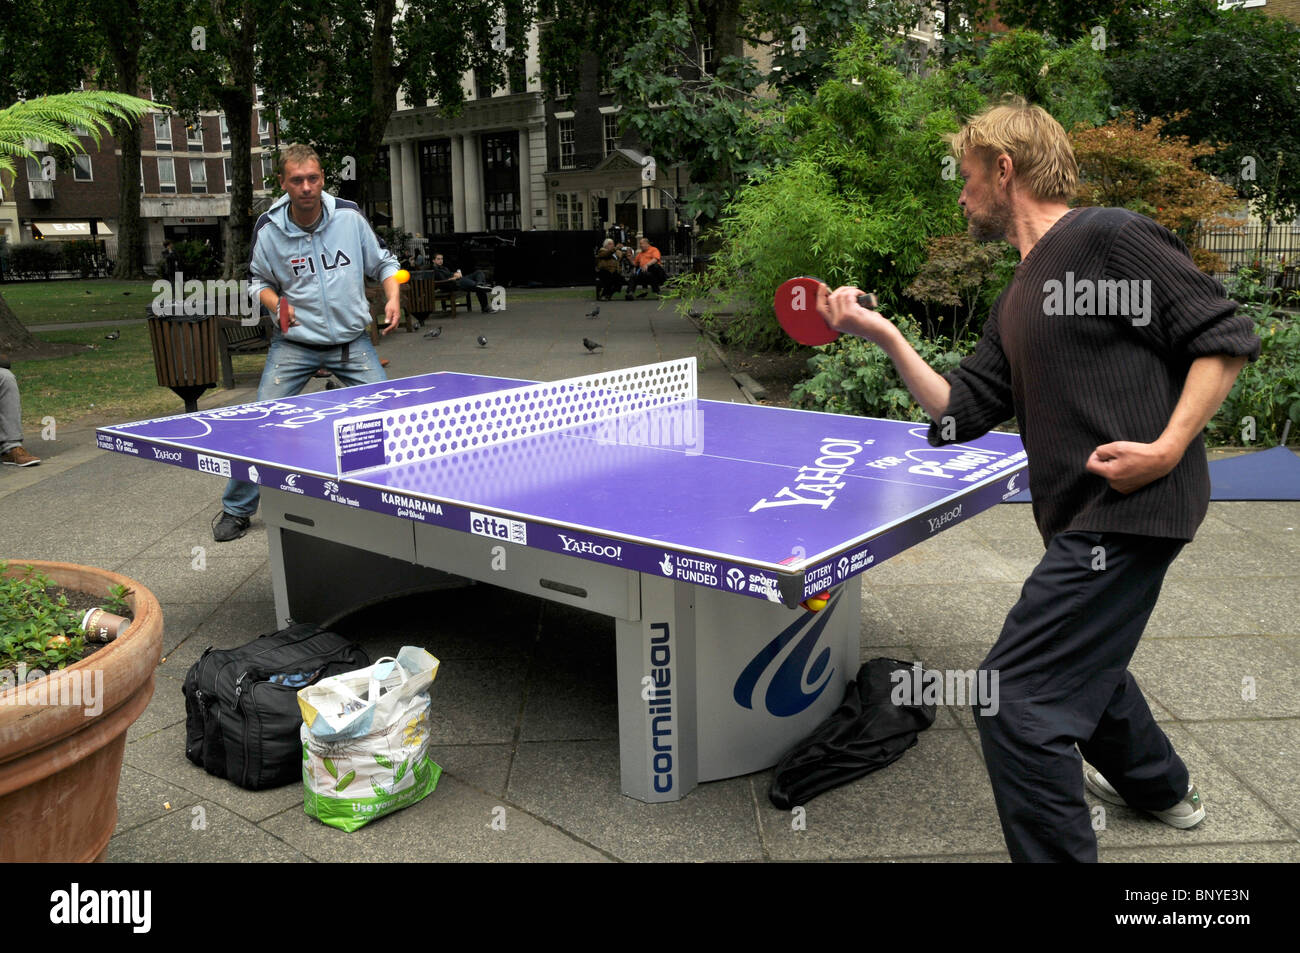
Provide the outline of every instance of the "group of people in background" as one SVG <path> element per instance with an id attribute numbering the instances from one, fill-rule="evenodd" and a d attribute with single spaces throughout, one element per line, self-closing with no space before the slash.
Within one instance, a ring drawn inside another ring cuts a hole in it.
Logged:
<path id="1" fill-rule="evenodd" d="M 625 234 L 620 230 L 619 236 L 607 238 L 596 253 L 596 276 L 598 300 L 611 300 L 616 292 L 625 288 L 625 300 L 631 300 L 635 297 L 645 297 L 651 292 L 658 297 L 662 285 L 668 278 L 661 264 L 662 254 L 644 235 L 639 238 L 635 248 L 626 242 Z M 637 287 L 650 287 L 650 292 L 642 290 L 640 294 L 636 294 Z"/>

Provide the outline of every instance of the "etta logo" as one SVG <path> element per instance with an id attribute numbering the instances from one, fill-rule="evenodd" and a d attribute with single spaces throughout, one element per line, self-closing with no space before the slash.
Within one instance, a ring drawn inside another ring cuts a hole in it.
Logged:
<path id="1" fill-rule="evenodd" d="M 727 586 L 734 591 L 741 590 L 744 586 L 746 579 L 745 572 L 733 567 L 727 571 L 725 578 Z"/>
<path id="2" fill-rule="evenodd" d="M 512 520 L 471 511 L 470 518 L 470 531 L 474 534 L 526 545 L 527 541 L 527 528 L 524 522 Z"/>
<path id="3" fill-rule="evenodd" d="M 171 462 L 180 463 L 182 459 L 182 453 L 179 451 L 169 451 L 156 448 L 151 448 L 156 460 Z"/>
<path id="4" fill-rule="evenodd" d="M 230 461 L 203 454 L 197 454 L 197 468 L 202 472 L 230 478 L 231 474 Z"/>
<path id="5" fill-rule="evenodd" d="M 581 540 L 573 539 L 562 534 L 557 534 L 564 552 L 601 557 L 621 561 L 621 546 L 600 544 L 587 540 Z"/>
<path id="6" fill-rule="evenodd" d="M 927 518 L 931 535 L 944 525 L 959 519 L 963 505 L 959 504 L 951 509 L 932 518 Z"/>

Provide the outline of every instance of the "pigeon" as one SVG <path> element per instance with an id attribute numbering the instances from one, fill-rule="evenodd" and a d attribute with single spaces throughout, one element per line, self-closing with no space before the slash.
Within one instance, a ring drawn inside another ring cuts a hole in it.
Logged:
<path id="1" fill-rule="evenodd" d="M 603 348 L 601 344 L 584 337 L 582 342 L 584 346 L 589 352 L 593 352 L 598 348 Z"/>
<path id="2" fill-rule="evenodd" d="M 425 333 L 424 338 L 438 338 L 442 332 L 442 326 L 438 326 Z"/>
<path id="3" fill-rule="evenodd" d="M 132 294 L 132 292 L 130 291 L 124 291 L 122 292 L 123 296 L 128 296 Z"/>
<path id="4" fill-rule="evenodd" d="M 600 308 L 598 304 L 594 309 L 586 314 L 586 317 L 591 318 L 597 317 L 600 313 Z"/>
<path id="5" fill-rule="evenodd" d="M 480 347 L 486 347 L 488 343 L 486 336 L 481 335 L 477 337 L 477 342 Z"/>
<path id="6" fill-rule="evenodd" d="M 120 336 L 120 329 L 116 329 L 111 332 L 105 335 L 105 340 L 117 340 Z"/>
<path id="7" fill-rule="evenodd" d="M 85 290 L 83 293 L 86 295 L 90 295 L 93 293 L 89 290 Z"/>

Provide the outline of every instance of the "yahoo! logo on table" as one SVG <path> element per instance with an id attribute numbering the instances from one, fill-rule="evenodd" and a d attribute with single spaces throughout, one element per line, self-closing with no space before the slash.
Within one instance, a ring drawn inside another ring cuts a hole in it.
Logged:
<path id="1" fill-rule="evenodd" d="M 823 438 L 812 466 L 802 466 L 797 472 L 793 487 L 788 485 L 775 492 L 772 499 L 761 499 L 749 508 L 749 512 L 775 507 L 798 505 L 810 505 L 828 509 L 836 498 L 837 491 L 846 487 L 843 478 L 845 471 L 855 463 L 856 457 L 872 440 L 861 441 L 832 438 Z"/>
<path id="2" fill-rule="evenodd" d="M 822 611 L 802 613 L 799 618 L 770 641 L 745 668 L 735 683 L 732 695 L 738 704 L 749 709 L 755 709 L 755 698 L 761 694 L 765 710 L 776 717 L 789 717 L 800 713 L 812 705 L 830 682 L 835 669 L 830 666 L 831 648 L 825 645 L 817 652 L 821 637 L 843 594 L 838 591 Z"/>
<path id="3" fill-rule="evenodd" d="M 562 534 L 556 533 L 564 552 L 598 556 L 621 561 L 621 546 L 602 544 L 587 540 L 574 539 Z"/>

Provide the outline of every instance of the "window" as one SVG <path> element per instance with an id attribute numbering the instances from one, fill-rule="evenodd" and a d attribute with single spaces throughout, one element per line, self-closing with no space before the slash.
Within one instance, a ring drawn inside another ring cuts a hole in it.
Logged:
<path id="1" fill-rule="evenodd" d="M 560 169 L 571 169 L 576 168 L 575 151 L 575 139 L 574 120 L 570 118 L 558 119 L 558 126 L 560 153 Z"/>
<path id="2" fill-rule="evenodd" d="M 190 150 L 197 151 L 203 151 L 203 138 L 202 119 L 198 118 L 193 126 L 187 126 L 187 143 Z"/>
<path id="3" fill-rule="evenodd" d="M 157 158 L 160 193 L 173 193 L 177 192 L 174 161 L 171 157 L 161 157 Z"/>
<path id="4" fill-rule="evenodd" d="M 225 181 L 225 192 L 232 192 L 233 188 L 232 159 L 226 157 L 223 161 L 223 173 Z"/>
<path id="5" fill-rule="evenodd" d="M 154 135 L 156 148 L 160 150 L 170 150 L 172 137 L 169 114 L 154 114 Z"/>
<path id="6" fill-rule="evenodd" d="M 518 229 L 520 225 L 519 202 L 519 171 L 517 158 L 518 131 L 482 136 L 482 170 L 484 193 L 484 207 L 487 230 L 493 231 Z"/>
<path id="7" fill-rule="evenodd" d="M 89 182 L 93 181 L 91 157 L 87 155 L 73 155 L 73 165 L 74 181 L 81 182 Z"/>
<path id="8" fill-rule="evenodd" d="M 208 191 L 207 184 L 206 161 L 202 159 L 189 159 L 191 187 L 191 193 L 205 193 Z"/>
<path id="9" fill-rule="evenodd" d="M 604 143 L 604 150 L 603 155 L 607 156 L 618 148 L 618 127 L 619 123 L 617 113 L 607 113 L 603 115 Z"/>
<path id="10" fill-rule="evenodd" d="M 701 71 L 706 74 L 712 74 L 714 67 L 714 49 L 711 38 L 705 38 L 700 45 L 700 56 L 699 61 Z"/>
<path id="11" fill-rule="evenodd" d="M 265 111 L 259 109 L 258 114 L 258 132 L 260 143 L 267 146 L 270 142 L 270 127 Z"/>
<path id="12" fill-rule="evenodd" d="M 144 193 L 145 189 L 145 181 L 143 167 L 143 157 L 139 161 L 139 172 L 140 170 L 139 182 L 141 193 Z"/>
<path id="13" fill-rule="evenodd" d="M 274 179 L 274 171 L 272 155 L 269 153 L 263 152 L 260 157 L 261 167 L 261 182 L 258 187 L 263 189 L 270 188 L 270 184 Z"/>
<path id="14" fill-rule="evenodd" d="M 90 135 L 90 131 L 84 126 L 74 124 L 70 126 L 70 131 L 75 135 L 85 137 Z"/>
<path id="15" fill-rule="evenodd" d="M 557 228 L 561 230 L 583 230 L 584 206 L 581 193 L 572 192 L 570 193 L 558 193 L 554 195 Z"/>
<path id="16" fill-rule="evenodd" d="M 254 103 L 259 104 L 263 102 L 264 96 L 264 88 L 259 85 L 255 87 L 255 96 Z"/>
<path id="17" fill-rule="evenodd" d="M 450 234 L 454 231 L 453 210 L 453 181 L 450 138 L 419 142 L 420 193 L 423 206 L 422 213 L 424 235 Z"/>
<path id="18" fill-rule="evenodd" d="M 598 87 L 598 91 L 600 95 L 608 95 L 614 93 L 613 82 L 611 75 L 612 70 L 606 65 L 602 63 L 599 68 Z"/>
<path id="19" fill-rule="evenodd" d="M 44 176 L 40 162 L 36 159 L 27 156 L 26 161 L 26 175 L 29 182 L 38 182 L 44 180 Z"/>
<path id="20" fill-rule="evenodd" d="M 219 123 L 221 139 L 221 145 L 223 149 L 229 148 L 231 144 L 230 132 L 228 122 L 224 112 L 219 117 Z"/>
<path id="21" fill-rule="evenodd" d="M 554 85 L 554 95 L 556 99 L 565 99 L 570 96 L 570 92 L 569 88 L 563 79 L 557 78 Z"/>

